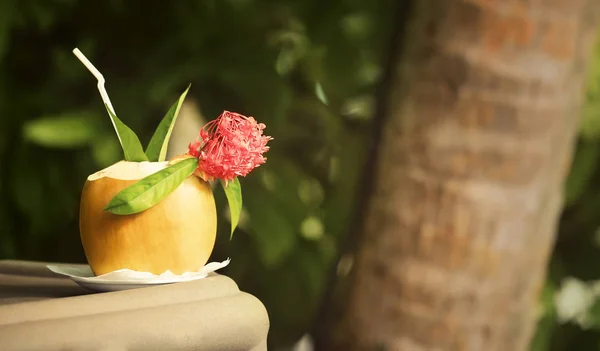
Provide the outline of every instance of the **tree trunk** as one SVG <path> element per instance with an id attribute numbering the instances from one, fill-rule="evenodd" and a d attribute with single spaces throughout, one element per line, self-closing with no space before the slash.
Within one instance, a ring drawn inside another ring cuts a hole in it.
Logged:
<path id="1" fill-rule="evenodd" d="M 544 282 L 547 263 L 553 246 L 556 223 L 562 207 L 562 183 L 569 169 L 583 93 L 583 83 L 598 22 L 599 0 L 414 0 L 401 55 L 394 62 L 394 74 L 380 149 L 372 179 L 374 183 L 361 229 L 361 243 L 353 266 L 350 293 L 345 312 L 326 350 L 433 350 L 516 351 L 527 349 L 535 327 L 537 300 Z"/>

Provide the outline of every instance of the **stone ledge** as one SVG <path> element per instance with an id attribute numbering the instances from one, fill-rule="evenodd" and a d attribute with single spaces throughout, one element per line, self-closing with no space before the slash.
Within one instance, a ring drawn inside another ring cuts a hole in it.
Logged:
<path id="1" fill-rule="evenodd" d="M 90 293 L 68 279 L 48 271 L 44 262 L 0 261 L 0 300 L 4 300 L 0 308 L 0 350 L 232 350 L 257 351 L 266 350 L 266 342 L 269 326 L 268 314 L 262 303 L 252 295 L 240 291 L 233 280 L 225 276 L 213 273 L 207 278 L 195 281 L 129 290 L 103 293 Z"/>

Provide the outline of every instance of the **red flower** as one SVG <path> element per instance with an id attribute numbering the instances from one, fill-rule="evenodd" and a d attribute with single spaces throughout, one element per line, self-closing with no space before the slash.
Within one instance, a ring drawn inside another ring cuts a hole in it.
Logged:
<path id="1" fill-rule="evenodd" d="M 208 123 L 200 130 L 199 137 L 201 139 L 189 144 L 188 154 L 198 158 L 199 162 L 198 170 L 204 175 L 205 180 L 211 180 L 215 178 L 219 178 L 228 182 L 238 176 L 245 176 L 255 168 L 265 163 L 267 159 L 262 155 L 269 150 L 267 144 L 271 137 L 262 135 L 265 125 L 256 121 L 253 117 L 247 117 L 238 113 L 224 111 L 218 118 Z"/>

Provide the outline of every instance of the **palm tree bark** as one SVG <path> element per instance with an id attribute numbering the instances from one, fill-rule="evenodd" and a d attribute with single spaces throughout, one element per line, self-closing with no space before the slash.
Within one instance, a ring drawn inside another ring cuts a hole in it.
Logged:
<path id="1" fill-rule="evenodd" d="M 562 206 L 562 184 L 569 168 L 578 126 L 578 112 L 582 100 L 585 74 L 599 22 L 600 0 L 414 0 L 401 54 L 395 59 L 391 90 L 375 169 L 371 178 L 374 185 L 366 204 L 359 247 L 350 276 L 350 292 L 344 313 L 328 343 L 319 345 L 326 350 L 429 350 L 518 351 L 527 349 L 535 327 L 537 300 L 543 286 L 547 263 L 553 246 L 556 225 Z"/>

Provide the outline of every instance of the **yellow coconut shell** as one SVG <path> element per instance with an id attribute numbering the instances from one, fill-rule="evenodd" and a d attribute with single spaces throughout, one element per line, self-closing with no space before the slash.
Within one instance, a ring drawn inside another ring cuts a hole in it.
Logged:
<path id="1" fill-rule="evenodd" d="M 190 176 L 174 191 L 156 205 L 140 213 L 129 215 L 117 215 L 102 210 L 119 191 L 141 179 L 168 166 L 170 162 L 133 162 L 121 161 L 88 177 L 82 190 L 80 208 L 80 234 L 83 248 L 89 264 L 94 274 L 99 275 L 121 269 L 128 269 L 160 274 L 168 270 L 176 274 L 198 270 L 206 264 L 215 245 L 217 218 L 216 207 L 211 187 L 207 182 L 195 176 Z"/>

